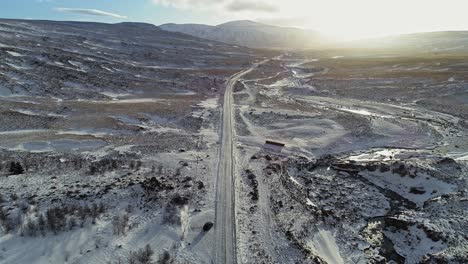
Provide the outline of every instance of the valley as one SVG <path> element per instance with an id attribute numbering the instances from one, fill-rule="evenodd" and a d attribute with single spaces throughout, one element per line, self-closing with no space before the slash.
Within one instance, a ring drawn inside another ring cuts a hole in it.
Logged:
<path id="1" fill-rule="evenodd" d="M 303 49 L 282 50 L 250 48 L 168 31 L 152 25 L 140 23 L 112 24 L 1 19 L 0 24 L 0 263 L 466 263 L 468 254 L 467 178 L 468 174 L 468 56 L 464 50 L 424 48 L 395 47 Z"/>

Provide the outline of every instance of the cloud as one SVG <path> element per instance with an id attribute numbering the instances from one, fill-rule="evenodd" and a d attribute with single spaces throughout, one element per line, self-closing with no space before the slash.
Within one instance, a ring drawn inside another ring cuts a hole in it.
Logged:
<path id="1" fill-rule="evenodd" d="M 115 18 L 122 19 L 126 19 L 129 17 L 113 13 L 112 13 L 100 10 L 94 9 L 71 8 L 56 8 L 55 10 L 59 12 L 72 13 L 83 14 L 88 15 L 99 16 Z"/>
<path id="2" fill-rule="evenodd" d="M 152 0 L 152 2 L 159 5 L 176 7 L 177 8 L 190 8 L 194 7 L 201 8 L 205 8 L 208 6 L 225 3 L 224 2 L 223 0 Z"/>
<path id="3" fill-rule="evenodd" d="M 253 1 L 247 1 L 243 0 L 239 1 L 237 0 L 230 3 L 226 6 L 227 10 L 235 12 L 247 11 L 268 12 L 274 12 L 278 11 L 278 10 L 277 6 L 265 2 Z"/>
<path id="4" fill-rule="evenodd" d="M 256 21 L 260 23 L 279 26 L 286 27 L 302 27 L 307 24 L 309 19 L 307 16 L 288 17 L 278 16 L 280 17 L 274 16 L 276 17 L 272 17 L 260 18 L 256 20 Z"/>
<path id="5" fill-rule="evenodd" d="M 273 4 L 262 1 L 254 0 L 152 0 L 153 3 L 160 5 L 167 6 L 171 6 L 177 8 L 200 8 L 207 9 L 215 7 L 220 7 L 225 10 L 232 12 L 242 12 L 246 11 L 261 12 L 275 12 L 279 10 L 274 0 Z"/>

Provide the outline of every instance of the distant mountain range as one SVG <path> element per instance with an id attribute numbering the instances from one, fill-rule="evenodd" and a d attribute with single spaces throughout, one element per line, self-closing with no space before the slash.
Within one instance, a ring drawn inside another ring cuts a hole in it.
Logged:
<path id="1" fill-rule="evenodd" d="M 341 42 L 333 41 L 322 34 L 312 30 L 268 25 L 247 20 L 234 21 L 214 26 L 199 24 L 166 24 L 159 26 L 163 30 L 182 33 L 205 39 L 236 45 L 254 48 L 304 49 L 337 48 L 355 48 L 376 49 L 405 50 L 417 52 L 468 52 L 468 31 L 448 31 L 407 34 L 348 42 Z"/>
<path id="2" fill-rule="evenodd" d="M 353 42 L 351 46 L 359 46 L 367 48 L 374 48 L 378 49 L 380 48 L 400 50 L 412 50 L 418 52 L 433 53 L 442 52 L 446 53 L 455 52 L 468 52 L 468 31 L 441 31 L 437 32 L 430 32 L 407 34 L 397 35 L 379 38 L 363 40 Z"/>
<path id="3" fill-rule="evenodd" d="M 230 44 L 244 46 L 254 48 L 276 48 L 299 49 L 319 47 L 325 43 L 325 38 L 315 31 L 296 28 L 281 27 L 264 24 L 246 20 L 234 21 L 214 26 L 199 24 L 165 24 L 160 26 L 161 29 L 173 32 L 178 32 L 202 38 Z"/>

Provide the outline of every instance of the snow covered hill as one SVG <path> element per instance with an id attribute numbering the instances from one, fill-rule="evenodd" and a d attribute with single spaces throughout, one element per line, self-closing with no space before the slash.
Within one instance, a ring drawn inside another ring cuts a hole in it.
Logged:
<path id="1" fill-rule="evenodd" d="M 317 32 L 295 28 L 289 28 L 273 26 L 249 21 L 233 21 L 215 26 L 211 26 L 198 24 L 165 24 L 160 26 L 162 29 L 173 32 L 179 32 L 199 37 L 226 43 L 256 48 L 287 48 L 291 49 L 298 48 L 308 48 L 320 46 L 323 41 Z"/>

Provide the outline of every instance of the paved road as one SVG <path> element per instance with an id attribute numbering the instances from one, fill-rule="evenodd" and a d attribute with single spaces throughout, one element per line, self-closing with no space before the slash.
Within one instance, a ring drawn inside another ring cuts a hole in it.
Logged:
<path id="1" fill-rule="evenodd" d="M 215 264 L 231 264 L 237 262 L 236 252 L 235 201 L 234 179 L 235 169 L 235 122 L 233 100 L 233 88 L 240 78 L 253 70 L 259 65 L 269 61 L 268 60 L 255 64 L 249 69 L 232 76 L 228 82 L 226 89 L 224 98 L 223 119 L 223 123 L 220 155 L 219 159 L 217 180 L 216 201 L 215 238 Z"/>

